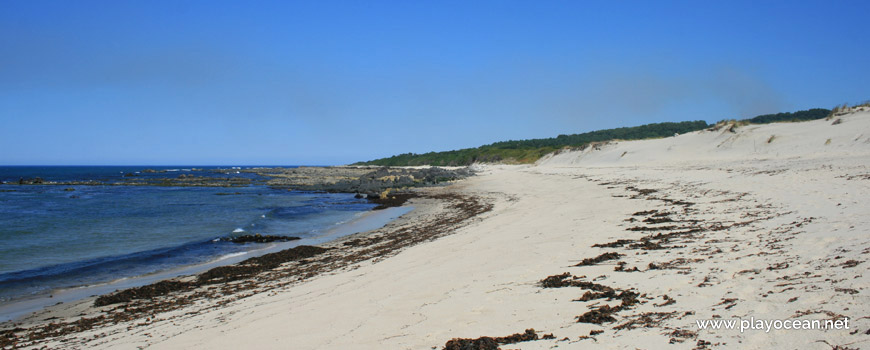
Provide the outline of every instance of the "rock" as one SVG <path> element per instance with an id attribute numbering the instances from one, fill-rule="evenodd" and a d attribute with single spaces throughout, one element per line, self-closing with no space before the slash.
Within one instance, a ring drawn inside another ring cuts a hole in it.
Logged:
<path id="1" fill-rule="evenodd" d="M 222 239 L 222 240 L 231 242 L 236 243 L 259 243 L 280 242 L 296 240 L 300 240 L 300 237 L 285 236 L 267 235 L 255 234 L 253 235 L 244 235 Z"/>
<path id="2" fill-rule="evenodd" d="M 71 188 L 72 187 L 68 188 L 65 188 L 64 191 L 71 192 L 71 191 L 75 191 L 75 188 Z"/>
<path id="3" fill-rule="evenodd" d="M 43 184 L 44 180 L 40 177 L 36 177 L 32 179 L 28 179 L 20 178 L 18 182 L 20 184 L 18 185 L 33 184 Z"/>
<path id="4" fill-rule="evenodd" d="M 372 210 L 378 210 L 385 209 L 391 207 L 396 207 L 401 206 L 408 200 L 417 196 L 413 193 L 397 193 L 386 197 L 382 199 L 379 194 L 374 197 L 369 196 L 367 199 L 372 203 L 379 204 Z"/>
<path id="5" fill-rule="evenodd" d="M 302 167 L 294 169 L 274 168 L 259 168 L 251 171 L 263 176 L 267 176 L 273 178 L 267 183 L 271 186 L 281 188 L 291 188 L 303 191 L 317 191 L 366 194 L 373 193 L 380 193 L 388 189 L 398 190 L 404 188 L 432 185 L 460 179 L 473 175 L 472 171 L 468 168 L 450 170 L 434 167 L 417 169 L 380 167 Z"/>

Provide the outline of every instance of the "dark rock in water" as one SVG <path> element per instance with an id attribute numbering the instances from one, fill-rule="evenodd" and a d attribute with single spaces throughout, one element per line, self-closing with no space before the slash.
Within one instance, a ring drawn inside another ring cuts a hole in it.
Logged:
<path id="1" fill-rule="evenodd" d="M 18 184 L 21 185 L 29 184 L 32 185 L 43 184 L 44 180 L 40 177 L 36 177 L 32 179 L 24 179 L 23 177 L 19 179 Z"/>
<path id="2" fill-rule="evenodd" d="M 66 188 L 63 190 L 69 192 L 71 191 L 75 191 L 75 188 Z"/>
<path id="3" fill-rule="evenodd" d="M 156 173 L 159 171 L 152 169 L 148 168 L 150 169 L 145 169 L 140 172 L 144 173 Z"/>
<path id="4" fill-rule="evenodd" d="M 359 193 L 356 193 L 354 197 L 354 198 L 358 199 L 362 199 L 363 197 L 363 195 Z"/>
<path id="5" fill-rule="evenodd" d="M 123 177 L 133 177 L 138 176 L 140 175 L 133 173 L 128 173 L 130 172 L 123 174 Z"/>
<path id="6" fill-rule="evenodd" d="M 259 243 L 280 242 L 296 240 L 302 239 L 299 237 L 270 235 L 253 234 L 255 235 L 244 235 L 228 238 L 222 239 L 225 241 L 229 241 L 235 243 Z"/>

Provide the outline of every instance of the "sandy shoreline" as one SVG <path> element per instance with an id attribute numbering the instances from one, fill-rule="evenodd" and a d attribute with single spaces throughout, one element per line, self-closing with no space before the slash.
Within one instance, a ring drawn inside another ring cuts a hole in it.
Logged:
<path id="1" fill-rule="evenodd" d="M 67 304 L 75 305 L 81 303 L 92 304 L 96 295 L 109 294 L 116 290 L 132 288 L 182 276 L 195 275 L 215 267 L 235 264 L 247 259 L 301 245 L 316 245 L 350 235 L 370 231 L 383 226 L 414 208 L 410 206 L 405 206 L 358 213 L 358 217 L 346 222 L 342 222 L 318 235 L 288 242 L 277 242 L 263 245 L 248 251 L 218 257 L 213 260 L 198 264 L 180 266 L 150 274 L 119 279 L 99 284 L 52 290 L 50 294 L 36 298 L 16 300 L 0 305 L 0 323 L 10 321 L 18 323 L 26 323 L 50 317 L 64 318 L 66 313 L 57 311 L 67 308 Z M 54 305 L 58 307 L 48 308 Z"/>
<path id="2" fill-rule="evenodd" d="M 214 270 L 195 276 L 185 276 L 141 287 L 128 289 L 157 295 L 143 299 L 136 298 L 123 303 L 112 303 L 108 306 L 94 307 L 95 303 L 100 304 L 100 299 L 117 293 L 86 298 L 67 304 L 54 305 L 25 318 L 4 324 L 0 346 L 7 347 L 37 347 L 46 344 L 50 346 L 93 347 L 106 343 L 104 336 L 115 340 L 126 337 L 132 329 L 163 321 L 175 323 L 189 316 L 222 308 L 226 305 L 258 294 L 269 293 L 302 282 L 320 275 L 358 267 L 352 265 L 362 262 L 376 262 L 398 252 L 405 247 L 423 242 L 450 233 L 452 229 L 467 224 L 466 220 L 490 209 L 476 199 L 448 193 L 441 195 L 436 187 L 430 193 L 417 196 L 409 202 L 412 211 L 374 231 L 364 231 L 368 224 L 355 221 L 361 232 L 322 242 L 315 247 L 303 245 L 252 259 L 267 258 L 272 255 L 295 255 L 295 251 L 302 249 L 300 256 L 291 258 L 279 268 L 272 268 L 252 276 L 242 275 L 238 277 L 218 275 L 217 283 L 208 283 L 200 287 L 194 285 L 165 293 L 160 293 L 169 285 L 196 281 Z M 216 269 L 247 269 L 243 263 Z M 389 208 L 383 212 L 395 210 L 407 212 L 406 208 Z M 309 247 L 318 249 L 311 254 Z M 166 318 L 157 318 L 158 314 Z"/>
<path id="3" fill-rule="evenodd" d="M 597 348 L 691 349 L 696 348 L 767 348 L 850 349 L 870 346 L 870 278 L 867 259 L 870 247 L 870 112 L 847 114 L 836 126 L 829 120 L 741 127 L 736 131 L 704 131 L 667 139 L 615 143 L 550 157 L 534 166 L 482 166 L 478 175 L 445 188 L 425 189 L 426 197 L 414 200 L 418 209 L 375 233 L 352 236 L 322 247 L 356 247 L 284 265 L 271 275 L 233 284 L 238 290 L 221 297 L 217 285 L 212 294 L 162 312 L 133 312 L 134 318 L 106 321 L 86 330 L 42 339 L 32 345 L 56 348 L 152 348 L 440 349 L 452 338 L 503 337 L 532 328 L 540 335 L 552 334 L 555 338 L 502 345 L 502 349 Z M 697 320 L 765 319 L 770 320 L 849 320 L 849 330 L 774 330 L 698 329 Z M 73 322 L 75 312 L 95 313 L 84 309 L 71 312 L 64 322 Z"/>

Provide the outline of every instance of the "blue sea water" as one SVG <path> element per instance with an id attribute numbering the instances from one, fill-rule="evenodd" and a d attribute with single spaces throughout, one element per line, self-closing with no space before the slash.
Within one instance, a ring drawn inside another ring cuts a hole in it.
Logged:
<path id="1" fill-rule="evenodd" d="M 3 184 L 0 188 L 0 303 L 47 293 L 55 289 L 94 284 L 124 278 L 150 274 L 182 266 L 202 263 L 256 249 L 263 244 L 236 244 L 219 239 L 236 235 L 254 234 L 316 237 L 337 224 L 351 220 L 375 206 L 350 194 L 333 194 L 294 192 L 257 185 L 229 188 L 126 186 L 54 186 Z M 148 167 L 0 167 L 0 181 L 9 182 L 38 176 L 48 181 L 89 180 L 110 180 Z M 183 173 L 190 172 L 190 167 L 149 167 L 154 169 Z M 220 172 L 211 176 L 227 176 Z M 198 177 L 206 172 L 195 172 Z"/>
<path id="2" fill-rule="evenodd" d="M 143 179 L 184 175 L 190 175 L 210 177 L 234 177 L 257 178 L 257 174 L 238 172 L 242 169 L 252 167 L 208 166 L 70 166 L 0 166 L 0 182 L 12 183 L 22 179 L 30 179 L 39 177 L 46 181 L 81 181 L 94 180 L 106 182 L 111 182 L 125 179 L 125 175 L 132 176 L 136 179 Z M 146 172 L 151 169 L 156 172 Z"/>

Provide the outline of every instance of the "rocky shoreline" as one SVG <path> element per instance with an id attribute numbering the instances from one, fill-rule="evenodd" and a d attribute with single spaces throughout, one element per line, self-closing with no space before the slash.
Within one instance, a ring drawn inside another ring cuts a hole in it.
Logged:
<path id="1" fill-rule="evenodd" d="M 119 179 L 101 180 L 47 181 L 40 177 L 25 178 L 0 184 L 9 188 L 22 185 L 60 186 L 151 186 L 186 187 L 241 187 L 255 185 L 264 185 L 274 188 L 302 191 L 344 193 L 357 193 L 372 198 L 386 197 L 385 191 L 393 192 L 409 188 L 433 186 L 465 178 L 474 174 L 469 167 L 457 168 L 423 167 L 415 168 L 393 167 L 377 167 L 335 166 L 333 167 L 299 167 L 295 168 L 271 167 L 244 169 L 220 169 L 206 170 L 223 176 L 199 176 L 188 174 L 183 174 L 176 176 L 165 176 L 166 171 L 147 169 L 142 172 L 150 174 L 147 178 L 131 173 L 126 174 Z M 259 178 L 251 178 L 249 174 L 257 174 Z M 207 171 L 200 169 L 192 169 L 196 172 Z"/>
<path id="2" fill-rule="evenodd" d="M 453 169 L 434 167 L 415 168 L 393 167 L 301 167 L 297 168 L 257 168 L 244 171 L 272 178 L 265 183 L 273 188 L 286 188 L 295 190 L 352 193 L 359 193 L 376 195 L 389 189 L 396 189 L 431 186 L 465 178 L 474 174 L 470 168 L 466 167 Z"/>

